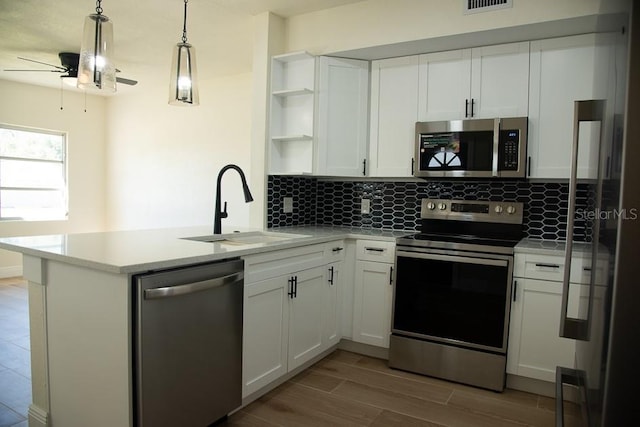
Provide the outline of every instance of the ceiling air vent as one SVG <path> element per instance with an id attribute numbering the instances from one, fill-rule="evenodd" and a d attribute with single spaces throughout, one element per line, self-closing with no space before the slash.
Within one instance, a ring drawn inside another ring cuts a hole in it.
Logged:
<path id="1" fill-rule="evenodd" d="M 493 10 L 507 8 L 511 8 L 513 0 L 463 0 L 464 4 L 464 10 L 465 14 L 493 11 Z"/>

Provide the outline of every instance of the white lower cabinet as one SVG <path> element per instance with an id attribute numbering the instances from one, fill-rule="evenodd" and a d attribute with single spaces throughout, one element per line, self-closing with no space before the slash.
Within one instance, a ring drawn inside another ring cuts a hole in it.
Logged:
<path id="1" fill-rule="evenodd" d="M 289 371 L 296 368 L 320 353 L 325 349 L 323 323 L 325 301 L 330 290 L 327 281 L 324 267 L 318 267 L 293 274 L 287 280 L 293 280 L 294 294 L 287 295 L 289 307 L 289 336 L 288 367 Z"/>
<path id="2" fill-rule="evenodd" d="M 314 245 L 256 255 L 245 258 L 245 279 L 243 339 L 243 399 L 305 363 L 337 343 L 340 339 L 339 328 L 339 303 L 338 299 L 342 266 L 341 256 L 337 255 L 327 256 L 327 248 L 344 248 L 344 241 L 331 245 Z"/>
<path id="3" fill-rule="evenodd" d="M 245 286 L 244 305 L 243 344 L 243 398 L 287 373 L 289 325 L 288 287 L 286 278 L 276 277 Z"/>
<path id="4" fill-rule="evenodd" d="M 560 324 L 563 287 L 562 281 L 565 273 L 565 260 L 562 254 L 557 255 L 529 253 L 517 253 L 514 258 L 514 273 L 507 358 L 507 373 L 549 382 L 555 382 L 556 366 L 572 368 L 575 364 L 576 340 L 560 337 Z M 584 298 L 589 295 L 589 284 L 593 273 L 595 282 L 595 300 L 601 299 L 601 284 L 607 274 L 607 259 L 599 260 L 593 269 L 590 257 L 573 256 L 571 263 L 568 303 L 568 318 L 585 318 L 585 313 L 578 312 L 588 305 Z"/>
<path id="5" fill-rule="evenodd" d="M 573 367 L 575 354 L 575 340 L 559 337 L 562 292 L 562 283 L 550 281 L 522 278 L 514 278 L 515 297 L 511 307 L 511 317 L 507 363 L 507 373 L 551 382 L 555 381 L 556 366 Z"/>
<path id="6" fill-rule="evenodd" d="M 324 292 L 324 297 L 323 306 L 325 311 L 323 333 L 324 331 L 324 340 L 328 348 L 338 343 L 341 338 L 341 315 L 342 305 L 339 296 L 344 285 L 344 261 L 338 261 L 327 266 L 327 282 L 329 285 L 328 292 Z"/>
<path id="7" fill-rule="evenodd" d="M 357 244 L 355 270 L 353 317 L 353 330 L 352 339 L 357 342 L 388 348 L 391 322 L 392 300 L 393 295 L 392 276 L 394 253 L 394 243 L 384 242 L 359 240 Z"/>

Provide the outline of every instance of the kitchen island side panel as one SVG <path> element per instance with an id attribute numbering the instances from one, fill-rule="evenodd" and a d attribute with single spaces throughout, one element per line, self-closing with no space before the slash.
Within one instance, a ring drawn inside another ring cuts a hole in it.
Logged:
<path id="1" fill-rule="evenodd" d="M 46 329 L 51 427 L 92 427 L 132 426 L 132 400 L 131 304 L 130 277 L 125 274 L 114 274 L 53 261 L 45 261 L 46 317 Z"/>

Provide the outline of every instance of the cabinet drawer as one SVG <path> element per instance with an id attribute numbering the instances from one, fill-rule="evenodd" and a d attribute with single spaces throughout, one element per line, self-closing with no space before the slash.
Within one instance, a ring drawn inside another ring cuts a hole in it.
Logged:
<path id="1" fill-rule="evenodd" d="M 515 259 L 514 277 L 519 277 L 551 281 L 555 281 L 562 282 L 564 278 L 565 266 L 565 260 L 564 256 L 543 255 L 529 254 L 516 254 Z M 605 283 L 607 275 L 607 260 L 603 259 L 598 262 L 594 272 L 591 267 L 592 261 L 589 256 L 583 257 L 574 256 L 571 261 L 570 282 L 578 284 L 589 284 L 592 272 L 595 274 L 595 283 L 601 285 Z"/>
<path id="2" fill-rule="evenodd" d="M 516 254 L 515 260 L 514 276 L 519 277 L 553 281 L 563 281 L 565 264 L 565 260 L 563 256 L 555 256 L 531 254 Z"/>
<path id="3" fill-rule="evenodd" d="M 356 243 L 356 259 L 366 261 L 372 261 L 393 263 L 395 254 L 395 242 L 378 241 L 370 240 L 358 240 Z"/>
<path id="4" fill-rule="evenodd" d="M 339 240 L 337 241 L 333 241 L 325 244 L 325 259 L 327 263 L 331 263 L 345 260 L 346 246 L 344 240 Z"/>
<path id="5" fill-rule="evenodd" d="M 306 246 L 257 254 L 244 257 L 245 263 L 245 284 L 267 279 L 314 267 L 325 264 L 325 244 L 315 244 Z"/>

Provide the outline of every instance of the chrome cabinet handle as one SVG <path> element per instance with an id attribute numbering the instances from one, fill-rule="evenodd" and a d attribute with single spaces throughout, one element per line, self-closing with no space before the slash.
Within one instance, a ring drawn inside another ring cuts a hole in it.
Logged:
<path id="1" fill-rule="evenodd" d="M 333 266 L 328 269 L 330 273 L 330 277 L 328 281 L 332 287 L 334 284 L 334 268 Z"/>
<path id="2" fill-rule="evenodd" d="M 336 247 L 332 249 L 332 252 L 339 252 L 343 250 L 345 248 L 340 247 Z"/>
<path id="3" fill-rule="evenodd" d="M 517 298 L 517 280 L 514 280 L 513 288 L 512 293 L 513 293 L 512 300 L 514 302 L 516 302 Z"/>
<path id="4" fill-rule="evenodd" d="M 203 291 L 229 284 L 242 280 L 244 277 L 244 272 L 239 272 L 229 275 L 207 280 L 181 285 L 148 289 L 144 291 L 144 300 L 165 298 L 194 293 Z"/>
<path id="5" fill-rule="evenodd" d="M 573 246 L 573 232 L 576 202 L 577 176 L 579 141 L 579 128 L 581 122 L 596 121 L 601 121 L 599 142 L 602 143 L 604 128 L 603 122 L 604 118 L 605 100 L 574 101 L 574 114 L 572 155 L 570 169 L 569 192 L 565 255 L 565 263 L 559 336 L 579 340 L 588 340 L 588 320 L 573 318 L 568 318 L 568 303 L 571 269 L 571 262 Z"/>
<path id="6" fill-rule="evenodd" d="M 365 247 L 366 252 L 367 251 L 380 252 L 384 252 L 384 249 L 380 248 L 369 247 Z"/>

